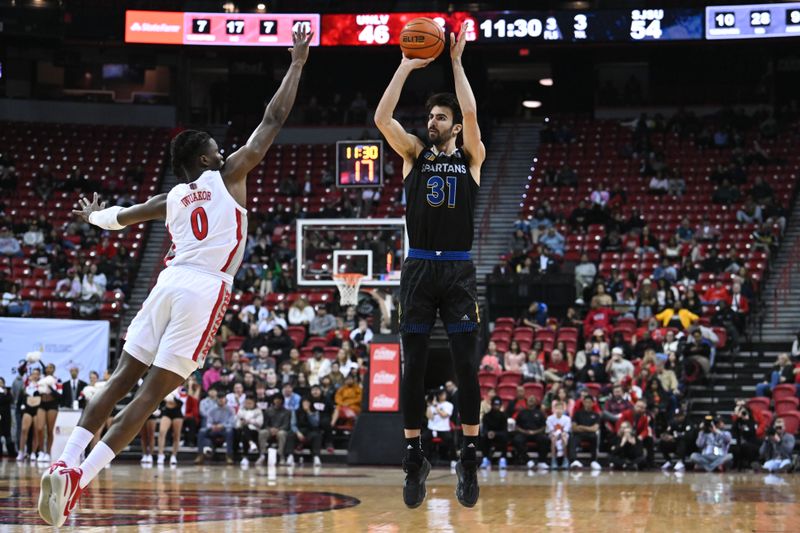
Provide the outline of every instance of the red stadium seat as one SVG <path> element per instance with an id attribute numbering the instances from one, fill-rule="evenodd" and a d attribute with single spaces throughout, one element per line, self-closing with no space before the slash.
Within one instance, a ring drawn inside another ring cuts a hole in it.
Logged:
<path id="1" fill-rule="evenodd" d="M 797 411 L 800 404 L 800 400 L 796 397 L 785 397 L 775 402 L 775 412 L 777 416 L 781 416 L 786 413 L 789 412 Z"/>
<path id="2" fill-rule="evenodd" d="M 502 327 L 510 331 L 514 328 L 515 322 L 514 318 L 508 317 L 500 317 L 495 320 L 495 330 Z"/>
<path id="3" fill-rule="evenodd" d="M 522 378 L 522 374 L 517 372 L 501 372 L 497 379 L 498 386 L 504 385 L 508 384 L 516 386 L 520 384 Z"/>
<path id="4" fill-rule="evenodd" d="M 496 387 L 498 379 L 498 374 L 488 371 L 480 371 L 478 374 L 479 385 L 482 387 Z"/>
<path id="5" fill-rule="evenodd" d="M 778 384 L 772 391 L 772 397 L 774 402 L 776 403 L 786 398 L 791 398 L 796 397 L 796 389 L 794 384 Z"/>
<path id="6" fill-rule="evenodd" d="M 526 398 L 532 395 L 536 396 L 540 404 L 544 395 L 544 387 L 541 383 L 531 382 L 526 382 L 523 386 L 525 390 L 525 394 Z"/>
<path id="7" fill-rule="evenodd" d="M 511 384 L 505 384 L 496 386 L 497 392 L 497 396 L 501 398 L 504 401 L 510 401 L 516 399 L 516 391 L 517 385 Z"/>
<path id="8" fill-rule="evenodd" d="M 800 426 L 800 412 L 794 411 L 792 412 L 788 412 L 781 415 L 780 416 L 783 420 L 785 424 L 785 429 L 788 434 L 796 435 Z"/>
<path id="9" fill-rule="evenodd" d="M 770 399 L 763 397 L 755 397 L 747 400 L 747 405 L 754 414 L 757 411 L 769 411 L 770 407 Z"/>

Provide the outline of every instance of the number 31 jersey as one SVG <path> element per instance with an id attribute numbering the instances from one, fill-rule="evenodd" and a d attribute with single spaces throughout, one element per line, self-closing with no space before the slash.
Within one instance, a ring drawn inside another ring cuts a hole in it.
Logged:
<path id="1" fill-rule="evenodd" d="M 468 251 L 472 249 L 474 230 L 474 213 L 479 187 L 471 175 L 466 155 L 461 149 L 457 149 L 450 155 L 435 152 L 432 147 L 427 147 L 420 152 L 412 169 L 404 181 L 407 205 L 406 210 L 406 221 L 410 247 L 434 251 Z"/>
<path id="2" fill-rule="evenodd" d="M 173 244 L 164 260 L 166 267 L 179 266 L 214 275 L 230 284 L 242 261 L 246 244 L 247 230 L 247 211 L 236 202 L 227 189 L 219 171 L 205 171 L 195 182 L 178 184 L 168 193 L 167 202 L 166 227 Z"/>

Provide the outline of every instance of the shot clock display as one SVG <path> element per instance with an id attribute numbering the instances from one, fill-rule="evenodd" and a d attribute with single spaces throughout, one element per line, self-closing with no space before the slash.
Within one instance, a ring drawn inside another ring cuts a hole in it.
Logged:
<path id="1" fill-rule="evenodd" d="M 320 14 L 258 14 L 196 13 L 141 11 L 126 11 L 126 23 L 125 42 L 133 43 L 202 45 L 253 46 L 292 46 L 292 31 L 300 25 L 315 33 L 310 45 L 315 46 L 319 45 L 318 33 L 320 22 Z"/>
<path id="2" fill-rule="evenodd" d="M 383 185 L 383 141 L 337 141 L 336 174 L 336 182 L 338 187 L 370 187 Z"/>
<path id="3" fill-rule="evenodd" d="M 768 38 L 800 36 L 800 3 L 782 3 L 780 4 L 761 4 L 706 7 L 706 38 L 710 40 L 723 39 Z"/>

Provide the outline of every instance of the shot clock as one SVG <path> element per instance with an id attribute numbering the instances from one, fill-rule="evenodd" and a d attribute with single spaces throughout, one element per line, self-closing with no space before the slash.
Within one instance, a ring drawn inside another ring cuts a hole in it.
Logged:
<path id="1" fill-rule="evenodd" d="M 336 145 L 336 183 L 338 187 L 373 187 L 383 185 L 383 141 L 376 141 L 338 141 Z"/>

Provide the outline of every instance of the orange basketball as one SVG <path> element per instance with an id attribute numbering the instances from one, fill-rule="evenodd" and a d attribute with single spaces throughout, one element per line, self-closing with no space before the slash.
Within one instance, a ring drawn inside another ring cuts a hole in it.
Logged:
<path id="1" fill-rule="evenodd" d="M 400 46 L 404 55 L 409 58 L 418 58 L 425 59 L 437 57 L 443 50 L 445 45 L 445 37 L 443 28 L 430 18 L 421 17 L 412 20 L 407 23 L 400 34 Z"/>

